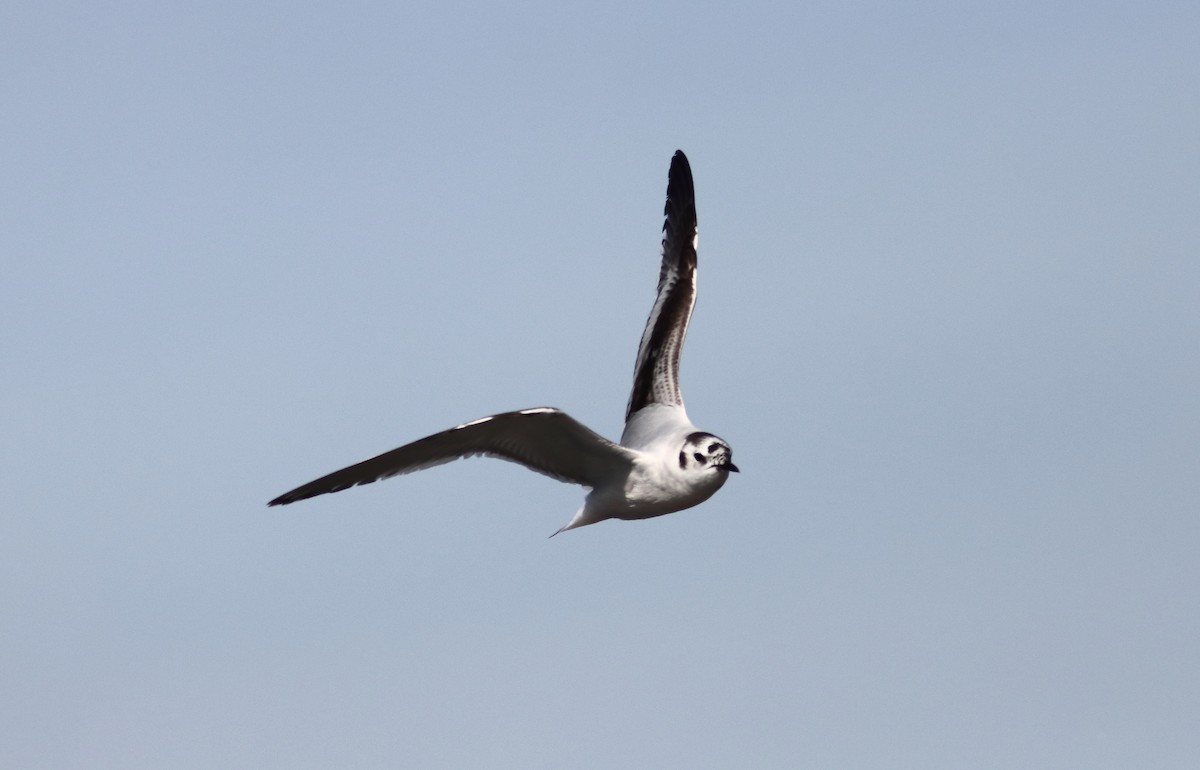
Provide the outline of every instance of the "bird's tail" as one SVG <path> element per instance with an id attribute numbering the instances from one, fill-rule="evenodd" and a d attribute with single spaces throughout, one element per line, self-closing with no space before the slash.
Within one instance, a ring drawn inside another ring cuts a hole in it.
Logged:
<path id="1" fill-rule="evenodd" d="M 596 518 L 588 509 L 586 502 L 575 514 L 568 523 L 561 527 L 549 537 L 553 537 L 565 531 L 595 523 L 602 520 L 607 517 Z"/>

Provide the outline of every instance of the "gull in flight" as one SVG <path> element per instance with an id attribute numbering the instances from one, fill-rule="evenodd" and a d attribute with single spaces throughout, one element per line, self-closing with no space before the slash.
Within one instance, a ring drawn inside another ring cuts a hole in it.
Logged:
<path id="1" fill-rule="evenodd" d="M 639 346 L 621 443 L 611 442 L 553 406 L 532 408 L 484 417 L 413 442 L 329 474 L 291 490 L 270 501 L 271 506 L 287 504 L 468 457 L 481 455 L 509 460 L 556 479 L 590 488 L 581 509 L 554 534 L 610 519 L 636 520 L 654 517 L 690 508 L 710 498 L 736 470 L 729 444 L 715 435 L 696 429 L 685 412 L 678 379 L 680 355 L 696 296 L 697 224 L 692 174 L 685 154 L 678 150 L 672 158 L 669 174 L 657 294 Z"/>

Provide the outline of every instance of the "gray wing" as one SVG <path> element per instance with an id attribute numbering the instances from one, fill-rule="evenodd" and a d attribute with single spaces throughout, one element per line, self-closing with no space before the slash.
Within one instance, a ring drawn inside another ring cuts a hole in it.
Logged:
<path id="1" fill-rule="evenodd" d="M 642 337 L 635 365 L 633 386 L 627 408 L 626 422 L 633 413 L 649 404 L 683 405 L 678 380 L 679 359 L 696 296 L 697 240 L 697 223 L 693 181 L 689 164 L 683 151 L 676 151 L 670 166 L 662 244 L 662 259 L 656 299 Z"/>
<path id="2" fill-rule="evenodd" d="M 558 409 L 543 407 L 499 414 L 473 421 L 419 440 L 319 478 L 275 498 L 268 505 L 282 505 L 446 463 L 457 459 L 481 455 L 513 461 L 558 480 L 593 487 L 616 474 L 626 474 L 633 466 L 633 453 L 599 435 Z"/>

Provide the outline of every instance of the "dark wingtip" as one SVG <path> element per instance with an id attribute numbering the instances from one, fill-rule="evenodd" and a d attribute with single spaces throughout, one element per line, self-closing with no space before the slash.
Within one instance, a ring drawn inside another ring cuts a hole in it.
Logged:
<path id="1" fill-rule="evenodd" d="M 689 161 L 682 150 L 676 150 L 669 169 L 668 190 L 668 198 L 693 198 L 695 193 Z M 671 195 L 674 190 L 675 194 Z"/>
<path id="2" fill-rule="evenodd" d="M 682 150 L 677 150 L 673 156 L 669 171 L 666 201 L 664 207 L 664 234 L 673 220 L 681 227 L 695 229 L 696 221 L 694 184 L 689 162 Z"/>
<path id="3" fill-rule="evenodd" d="M 267 507 L 281 506 L 288 505 L 312 497 L 312 494 L 298 494 L 302 488 L 297 488 L 279 496 L 267 503 Z"/>

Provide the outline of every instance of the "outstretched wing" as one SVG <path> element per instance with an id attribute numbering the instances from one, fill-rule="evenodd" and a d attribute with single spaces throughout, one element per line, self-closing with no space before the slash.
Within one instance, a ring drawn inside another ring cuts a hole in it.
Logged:
<path id="1" fill-rule="evenodd" d="M 616 474 L 626 474 L 632 466 L 634 453 L 599 435 L 558 409 L 543 407 L 499 414 L 475 420 L 419 440 L 319 478 L 275 498 L 268 505 L 282 505 L 446 463 L 457 459 L 480 455 L 495 457 L 519 463 L 533 470 L 565 482 L 594 486 Z"/>
<path id="2" fill-rule="evenodd" d="M 697 223 L 693 181 L 689 164 L 683 151 L 676 151 L 670 166 L 662 244 L 662 259 L 656 299 L 642 337 L 635 366 L 633 386 L 627 408 L 626 419 L 648 404 L 683 405 L 678 378 L 679 360 L 696 295 L 697 241 Z"/>

